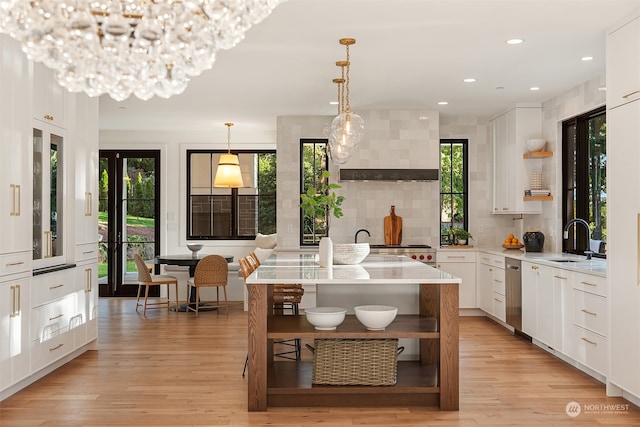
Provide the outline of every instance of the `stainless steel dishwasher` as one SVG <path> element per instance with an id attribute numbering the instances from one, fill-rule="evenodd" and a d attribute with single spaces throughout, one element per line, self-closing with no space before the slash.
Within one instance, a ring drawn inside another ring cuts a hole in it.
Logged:
<path id="1" fill-rule="evenodd" d="M 513 326 L 516 331 L 520 332 L 522 329 L 522 301 L 521 278 L 521 260 L 506 257 L 505 260 L 506 298 L 506 323 Z"/>

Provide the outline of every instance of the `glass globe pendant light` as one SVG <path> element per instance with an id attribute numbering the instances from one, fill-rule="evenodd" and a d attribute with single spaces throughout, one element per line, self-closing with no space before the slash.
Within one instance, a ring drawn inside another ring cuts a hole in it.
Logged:
<path id="1" fill-rule="evenodd" d="M 346 145 L 343 141 L 337 140 L 333 132 L 330 129 L 328 139 L 328 151 L 331 161 L 336 164 L 344 164 L 352 155 L 353 151 L 353 147 Z M 346 65 L 346 61 L 337 61 L 336 65 L 341 66 L 343 77 L 334 79 L 333 82 L 337 84 L 338 90 L 338 116 L 342 113 L 344 102 L 344 66 Z"/>
<path id="2" fill-rule="evenodd" d="M 364 121 L 360 116 L 352 112 L 350 108 L 350 52 L 349 47 L 357 42 L 352 38 L 343 38 L 338 42 L 346 47 L 346 75 L 344 85 L 344 101 L 341 113 L 333 119 L 331 128 L 333 138 L 337 144 L 344 145 L 354 148 L 360 142 L 364 134 Z"/>
<path id="3" fill-rule="evenodd" d="M 225 123 L 228 129 L 228 136 L 227 140 L 228 144 L 228 154 L 221 154 L 219 161 L 214 181 L 214 187 L 235 188 L 243 187 L 244 186 L 242 178 L 240 165 L 238 156 L 230 153 L 230 130 L 234 123 Z"/>

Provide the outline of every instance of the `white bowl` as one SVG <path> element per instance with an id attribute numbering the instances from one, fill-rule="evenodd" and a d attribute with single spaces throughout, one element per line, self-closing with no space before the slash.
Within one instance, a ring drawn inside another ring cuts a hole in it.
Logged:
<path id="1" fill-rule="evenodd" d="M 369 330 L 384 330 L 395 318 L 397 314 L 397 307 L 380 305 L 365 305 L 354 307 L 356 318 Z"/>
<path id="2" fill-rule="evenodd" d="M 305 309 L 305 314 L 307 321 L 313 325 L 318 330 L 333 330 L 344 321 L 345 315 L 347 311 L 346 309 L 338 307 L 313 307 Z"/>
<path id="3" fill-rule="evenodd" d="M 527 147 L 530 152 L 539 151 L 540 151 L 545 148 L 546 140 L 544 139 L 530 139 L 526 141 L 526 143 Z"/>
<path id="4" fill-rule="evenodd" d="M 198 244 L 188 243 L 187 245 L 188 249 L 190 249 L 192 253 L 192 256 L 195 257 L 197 256 L 198 251 L 202 249 L 204 245 L 202 244 Z"/>
<path id="5" fill-rule="evenodd" d="M 339 265 L 353 265 L 358 264 L 363 261 L 370 251 L 369 243 L 361 243 L 335 244 L 334 242 L 333 249 L 333 263 Z"/>

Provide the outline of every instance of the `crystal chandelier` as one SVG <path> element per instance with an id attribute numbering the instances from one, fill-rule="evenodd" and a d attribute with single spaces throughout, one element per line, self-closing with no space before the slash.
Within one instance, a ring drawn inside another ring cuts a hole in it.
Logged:
<path id="1" fill-rule="evenodd" d="M 72 92 L 84 92 L 91 96 L 106 94 L 119 101 L 127 98 L 132 94 L 145 101 L 155 95 L 166 98 L 184 91 L 190 78 L 212 68 L 217 50 L 231 48 L 244 38 L 244 32 L 267 17 L 282 0 L 32 0 L 0 0 L 0 32 L 6 33 L 21 42 L 23 51 L 32 59 L 43 63 L 55 71 L 58 82 Z"/>
<path id="2" fill-rule="evenodd" d="M 234 123 L 225 123 L 228 129 L 227 133 L 228 153 L 221 155 L 219 161 L 214 181 L 214 187 L 236 188 L 244 186 L 238 156 L 230 152 L 231 133 L 230 130 Z"/>
<path id="3" fill-rule="evenodd" d="M 331 127 L 331 133 L 329 137 L 329 152 L 331 159 L 334 163 L 340 164 L 344 163 L 351 157 L 353 150 L 361 140 L 364 134 L 364 121 L 360 116 L 352 112 L 350 108 L 350 93 L 349 89 L 350 77 L 350 55 L 349 46 L 355 44 L 355 39 L 351 38 L 342 38 L 338 42 L 346 47 L 346 61 L 337 61 L 336 65 L 341 66 L 343 71 L 342 83 L 339 83 L 339 114 L 333 119 Z"/>

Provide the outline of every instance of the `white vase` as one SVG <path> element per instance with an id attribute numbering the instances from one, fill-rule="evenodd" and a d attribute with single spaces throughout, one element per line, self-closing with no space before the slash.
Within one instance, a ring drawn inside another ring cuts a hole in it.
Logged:
<path id="1" fill-rule="evenodd" d="M 319 248 L 319 263 L 320 267 L 332 267 L 333 263 L 333 243 L 330 237 L 324 237 L 320 239 Z"/>

